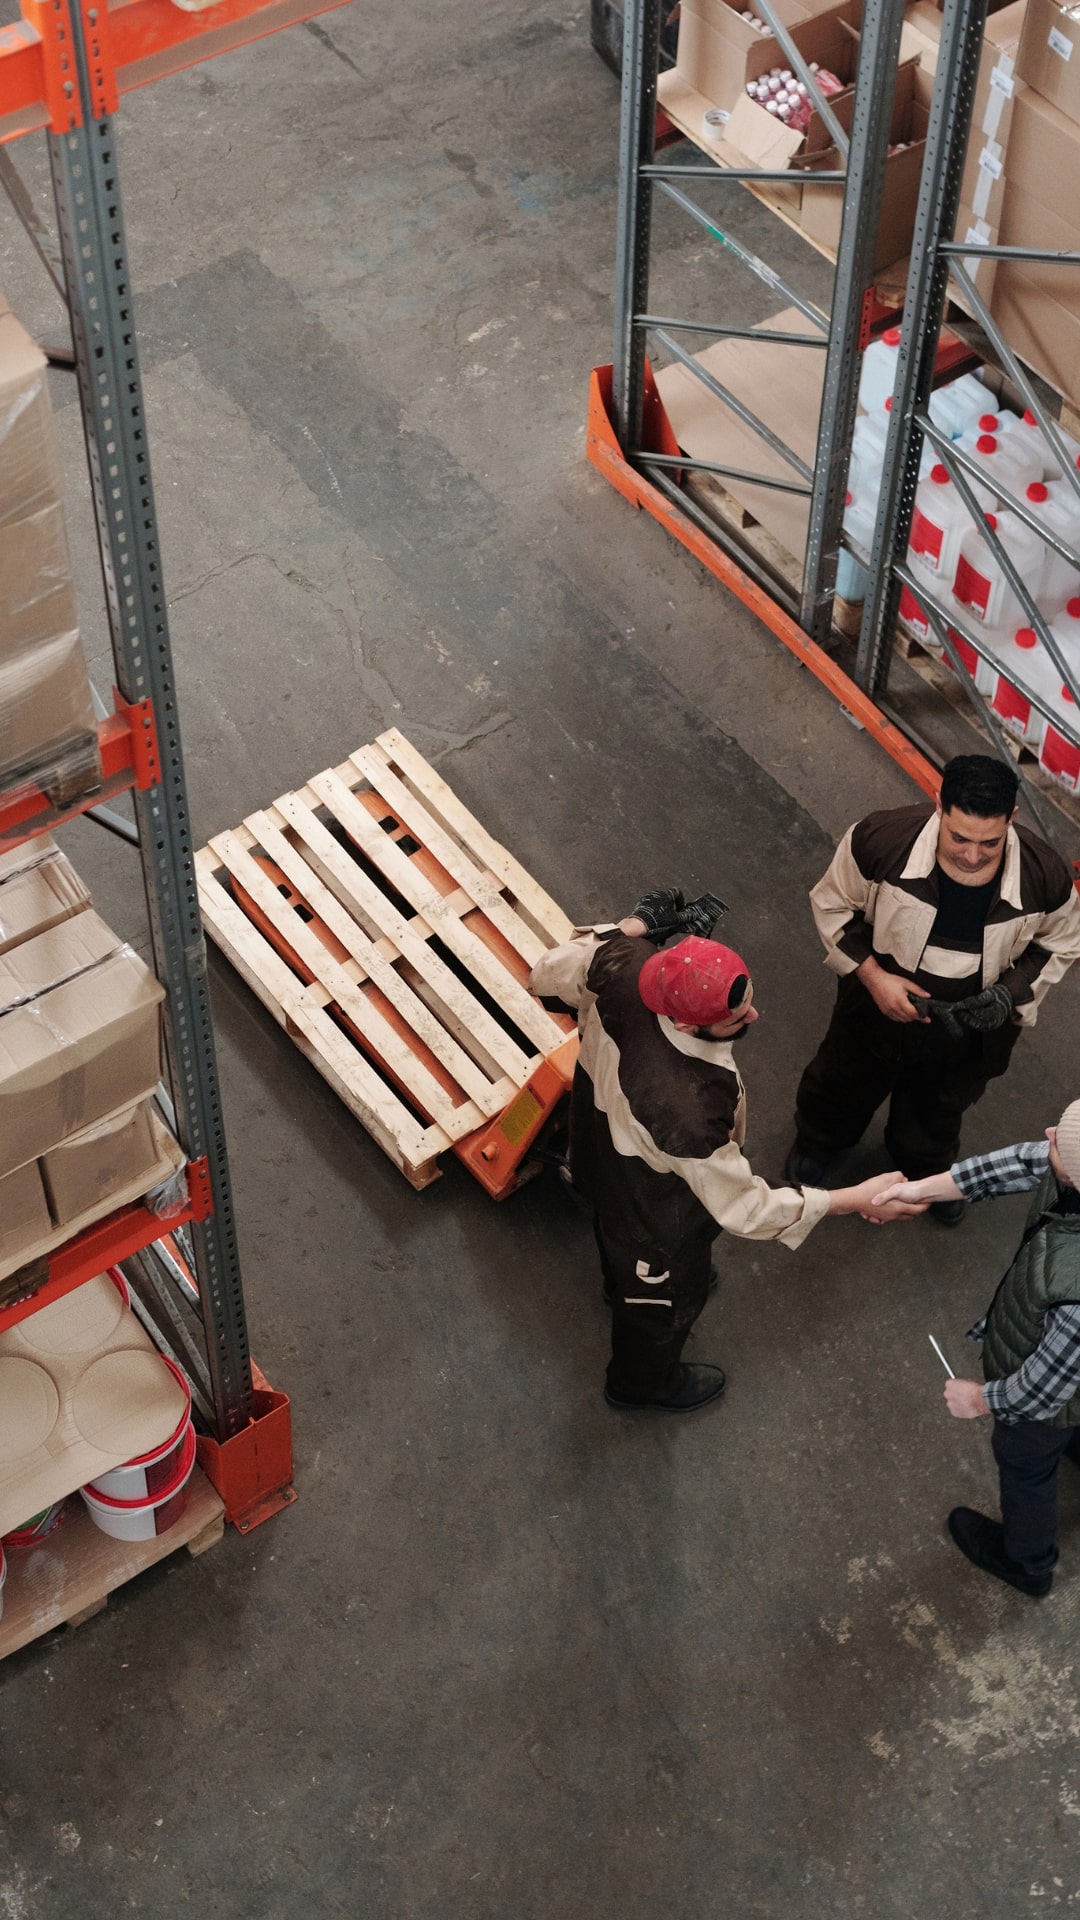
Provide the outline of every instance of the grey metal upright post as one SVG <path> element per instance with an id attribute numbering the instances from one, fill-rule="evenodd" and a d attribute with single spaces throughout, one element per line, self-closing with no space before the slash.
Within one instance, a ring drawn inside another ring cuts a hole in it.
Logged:
<path id="1" fill-rule="evenodd" d="M 830 331 L 817 444 L 802 587 L 800 624 L 820 645 L 830 630 L 846 483 L 861 360 L 859 346 L 864 300 L 872 283 L 903 17 L 894 0 L 866 0 L 863 16 L 840 239 L 834 284 Z"/>
<path id="2" fill-rule="evenodd" d="M 906 556 L 923 439 L 914 417 L 928 407 L 947 289 L 948 261 L 940 246 L 954 233 L 988 0 L 946 0 L 915 222 L 897 370 L 855 675 L 860 686 L 877 700 L 884 691 L 888 676 L 899 591 L 893 565 Z"/>
<path id="3" fill-rule="evenodd" d="M 83 107 L 82 126 L 70 134 L 49 136 L 50 158 L 78 367 L 80 393 L 119 690 L 130 703 L 150 698 L 156 723 L 161 768 L 160 784 L 134 795 L 156 970 L 166 990 L 166 1039 L 180 1141 L 189 1158 L 207 1157 L 213 1202 L 211 1217 L 191 1227 L 218 1435 L 222 1440 L 246 1426 L 252 1412 L 252 1380 L 207 984 L 205 947 L 196 890 L 194 860 L 134 322 L 113 128 L 110 119 L 93 119 L 80 9 L 71 9 L 71 25 Z"/>
<path id="4" fill-rule="evenodd" d="M 654 152 L 657 79 L 661 22 L 661 0 L 626 0 L 624 19 L 617 246 L 614 318 L 613 385 L 614 424 L 623 449 L 641 446 L 644 393 L 645 333 L 634 317 L 647 311 L 652 199 L 652 182 L 639 171 L 652 161 Z"/>

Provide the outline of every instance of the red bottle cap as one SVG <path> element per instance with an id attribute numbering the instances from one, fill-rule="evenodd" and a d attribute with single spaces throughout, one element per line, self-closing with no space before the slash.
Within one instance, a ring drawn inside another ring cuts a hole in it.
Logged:
<path id="1" fill-rule="evenodd" d="M 1048 497 L 1048 491 L 1046 485 L 1040 482 L 1030 483 L 1026 490 L 1026 499 L 1038 504 L 1045 502 Z"/>
<path id="2" fill-rule="evenodd" d="M 997 451 L 997 440 L 992 434 L 982 433 L 977 441 L 977 451 L 983 454 L 991 454 Z"/>
<path id="3" fill-rule="evenodd" d="M 949 483 L 949 475 L 946 467 L 942 464 L 935 464 L 932 468 L 929 477 L 933 483 L 940 485 Z"/>
<path id="4" fill-rule="evenodd" d="M 891 327 L 885 331 L 881 337 L 884 343 L 890 347 L 896 347 L 900 344 L 901 332 L 898 327 Z"/>
<path id="5" fill-rule="evenodd" d="M 1074 702 L 1074 697 L 1069 688 L 1063 684 L 1061 690 L 1061 694 L 1064 700 L 1070 702 Z"/>
<path id="6" fill-rule="evenodd" d="M 987 513 L 985 516 L 986 525 L 991 529 L 996 530 L 998 522 L 996 513 Z"/>
<path id="7" fill-rule="evenodd" d="M 1014 638 L 1016 645 L 1025 650 L 1034 648 L 1037 644 L 1037 634 L 1033 628 L 1025 626 L 1017 629 Z"/>
<path id="8" fill-rule="evenodd" d="M 1066 611 L 1071 618 L 1080 618 L 1080 597 L 1074 597 L 1067 602 Z"/>
<path id="9" fill-rule="evenodd" d="M 999 417 L 991 413 L 986 413 L 980 417 L 978 425 L 983 433 L 993 434 L 997 432 L 1000 424 Z"/>
<path id="10" fill-rule="evenodd" d="M 886 398 L 884 405 L 884 410 L 887 412 L 891 412 L 893 401 L 893 396 L 891 395 Z"/>
<path id="11" fill-rule="evenodd" d="M 1029 409 L 1023 413 L 1023 421 L 1026 426 L 1033 427 L 1037 426 L 1036 415 Z"/>
<path id="12" fill-rule="evenodd" d="M 845 507 L 851 506 L 853 497 L 851 492 L 847 490 L 845 497 Z"/>

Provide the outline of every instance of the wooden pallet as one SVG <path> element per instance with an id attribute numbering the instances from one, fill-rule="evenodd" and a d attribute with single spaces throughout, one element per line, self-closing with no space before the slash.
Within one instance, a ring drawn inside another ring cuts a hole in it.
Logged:
<path id="1" fill-rule="evenodd" d="M 438 1156 L 449 1148 L 461 1154 L 493 1127 L 504 1130 L 484 1151 L 491 1167 L 504 1169 L 526 1135 L 534 1138 L 547 1076 L 568 1085 L 575 1043 L 572 1020 L 548 1013 L 526 987 L 530 969 L 543 952 L 571 936 L 571 922 L 553 900 L 482 826 L 400 732 L 391 731 L 217 837 L 195 855 L 199 893 L 206 929 L 265 1006 L 417 1189 L 439 1177 Z M 480 1161 L 469 1161 L 493 1193 Z"/>
<path id="2" fill-rule="evenodd" d="M 189 1483 L 187 1509 L 174 1527 L 148 1541 L 126 1542 L 113 1539 L 96 1527 L 77 1495 L 57 1530 L 38 1546 L 9 1550 L 0 1629 L 0 1660 L 61 1625 L 77 1627 L 107 1606 L 109 1594 L 147 1568 L 185 1546 L 193 1557 L 199 1555 L 222 1538 L 225 1521 L 223 1502 L 197 1466 Z"/>

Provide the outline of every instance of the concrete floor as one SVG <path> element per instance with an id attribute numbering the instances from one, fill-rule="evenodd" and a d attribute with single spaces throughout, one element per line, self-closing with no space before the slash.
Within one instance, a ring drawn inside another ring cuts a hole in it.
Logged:
<path id="1" fill-rule="evenodd" d="M 1041 1608 L 977 1575 L 943 1535 L 948 1506 L 994 1500 L 986 1428 L 947 1420 L 929 1330 L 964 1367 L 963 1333 L 1003 1269 L 1023 1202 L 981 1208 L 958 1234 L 829 1222 L 799 1253 L 731 1240 L 692 1351 L 730 1369 L 726 1403 L 690 1422 L 620 1420 L 600 1400 L 606 1332 L 587 1224 L 546 1180 L 496 1208 L 458 1168 L 416 1196 L 217 960 L 213 981 L 253 1347 L 267 1374 L 294 1397 L 297 1506 L 249 1538 L 164 1562 L 80 1631 L 37 1645 L 0 1668 L 0 1913 L 8 1920 L 363 1915 L 366 1920 L 655 1920 L 672 1912 L 747 1920 L 992 1920 L 1080 1904 L 1079 1483 L 1065 1484 L 1063 1571 Z M 765 1018 L 746 1048 L 754 1162 L 775 1176 L 787 1143 L 792 1090 L 831 1001 L 804 894 L 856 813 L 911 797 L 904 780 L 780 646 L 645 517 L 633 515 L 582 458 L 588 368 L 609 355 L 618 91 L 567 0 L 484 0 L 464 13 L 421 0 L 407 9 L 348 8 L 124 101 L 120 150 L 196 834 L 200 840 L 396 723 L 576 917 L 625 911 L 642 886 L 674 879 L 728 898 L 730 938 L 751 957 Z M 971 1148 L 1037 1133 L 1078 1088 L 1080 979 L 1071 979 L 968 1125 Z M 770 303 L 674 220 L 659 239 L 656 300 L 764 317 Z M 72 387 L 56 384 L 89 646 L 107 680 L 105 637 Z M 138 867 L 121 845 L 81 822 L 63 837 L 109 919 L 140 938 Z M 55 333 L 56 305 L 18 228 L 0 235 L 0 283 L 29 327 Z M 743 195 L 730 219 L 819 299 L 824 269 Z M 35 140 L 17 158 L 45 211 L 44 152 Z M 876 1135 L 858 1164 L 882 1164 Z"/>

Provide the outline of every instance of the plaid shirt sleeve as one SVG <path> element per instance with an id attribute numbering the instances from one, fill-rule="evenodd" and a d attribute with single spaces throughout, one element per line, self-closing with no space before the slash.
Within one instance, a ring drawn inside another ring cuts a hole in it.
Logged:
<path id="1" fill-rule="evenodd" d="M 977 1201 L 990 1197 L 1034 1189 L 1045 1176 L 1049 1166 L 1049 1142 L 1044 1139 L 1040 1141 L 1028 1141 L 970 1157 L 952 1166 L 951 1173 L 964 1198 L 969 1201 Z"/>
<path id="2" fill-rule="evenodd" d="M 984 1390 L 987 1403 L 992 1413 L 1008 1425 L 1023 1420 L 1048 1421 L 1069 1401 L 1080 1385 L 1080 1304 L 1069 1303 L 1052 1309 L 1045 1315 L 1043 1335 L 1037 1347 L 1017 1371 L 1003 1379 L 987 1383 Z"/>

